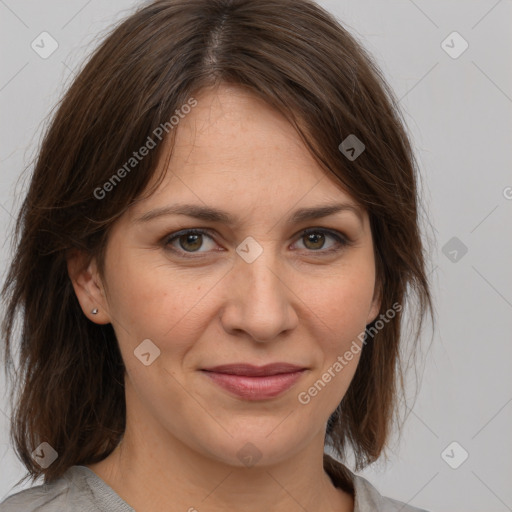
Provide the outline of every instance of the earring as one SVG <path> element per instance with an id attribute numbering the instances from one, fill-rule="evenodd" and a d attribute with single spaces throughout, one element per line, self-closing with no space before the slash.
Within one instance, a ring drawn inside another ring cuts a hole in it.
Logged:
<path id="1" fill-rule="evenodd" d="M 94 315 L 98 313 L 98 309 L 97 308 L 93 308 L 95 309 L 92 309 L 91 313 Z"/>

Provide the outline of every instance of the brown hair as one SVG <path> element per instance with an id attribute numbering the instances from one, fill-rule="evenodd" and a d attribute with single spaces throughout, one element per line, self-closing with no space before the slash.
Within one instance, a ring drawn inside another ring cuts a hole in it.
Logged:
<path id="1" fill-rule="evenodd" d="M 3 322 L 6 368 L 12 370 L 13 341 L 19 339 L 20 375 L 11 380 L 18 385 L 11 425 L 11 438 L 17 454 L 34 481 L 41 474 L 47 484 L 60 476 L 73 464 L 91 464 L 105 458 L 118 444 L 125 429 L 124 366 L 112 325 L 95 325 L 84 316 L 68 275 L 65 257 L 75 248 L 97 258 L 101 274 L 105 247 L 112 224 L 139 198 L 155 173 L 163 144 L 159 144 L 101 201 L 95 194 L 159 126 L 165 125 L 177 110 L 202 88 L 230 82 L 250 90 L 288 118 L 322 168 L 333 175 L 368 212 L 375 249 L 377 279 L 381 292 L 381 314 L 416 298 L 417 341 L 426 311 L 433 313 L 420 231 L 416 164 L 396 99 L 376 65 L 360 44 L 331 15 L 309 0 L 162 0 L 143 7 L 120 24 L 95 51 L 64 96 L 43 139 L 27 195 L 21 207 L 14 234 L 16 249 L 2 292 L 7 307 Z M 326 439 L 342 458 L 351 445 L 358 470 L 379 457 L 388 439 L 403 378 L 399 362 L 402 312 L 397 311 L 365 344 L 356 373 L 345 396 L 328 423 Z M 30 454 L 44 440 L 58 452 L 58 457 L 48 468 L 41 468 Z M 339 149 L 340 142 L 353 133 L 366 147 L 357 159 L 349 160 Z M 19 309 L 22 320 L 18 336 L 15 327 Z M 167 130 L 171 139 L 176 130 Z"/>

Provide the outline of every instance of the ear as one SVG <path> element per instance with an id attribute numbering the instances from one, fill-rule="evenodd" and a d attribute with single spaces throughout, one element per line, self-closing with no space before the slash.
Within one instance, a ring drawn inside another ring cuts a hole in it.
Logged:
<path id="1" fill-rule="evenodd" d="M 101 281 L 97 268 L 96 260 L 91 258 L 81 251 L 73 250 L 66 256 L 67 262 L 68 274 L 72 283 L 77 298 L 86 317 L 95 323 L 100 324 L 107 324 L 111 322 L 104 287 Z M 95 315 L 91 312 L 95 309 L 99 310 Z"/>
<path id="2" fill-rule="evenodd" d="M 377 317 L 379 313 L 382 301 L 381 288 L 380 281 L 376 279 L 376 281 L 374 289 L 374 293 L 371 304 L 366 324 L 367 325 L 373 322 Z"/>

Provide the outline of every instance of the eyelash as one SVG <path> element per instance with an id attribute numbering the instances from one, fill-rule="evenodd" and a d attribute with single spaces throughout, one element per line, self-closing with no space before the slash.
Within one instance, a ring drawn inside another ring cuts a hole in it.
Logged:
<path id="1" fill-rule="evenodd" d="M 321 256 L 339 252 L 353 243 L 341 233 L 337 231 L 323 228 L 309 228 L 304 230 L 300 233 L 299 240 L 310 234 L 316 234 L 321 233 L 332 237 L 337 242 L 336 247 L 326 250 L 319 249 L 317 250 L 309 250 L 306 251 Z M 164 238 L 163 244 L 165 248 L 185 258 L 199 258 L 203 257 L 194 254 L 203 254 L 205 253 L 189 252 L 169 247 L 174 240 L 186 235 L 205 235 L 213 239 L 211 230 L 199 228 L 195 228 L 193 229 L 187 229 L 176 232 L 169 235 Z"/>

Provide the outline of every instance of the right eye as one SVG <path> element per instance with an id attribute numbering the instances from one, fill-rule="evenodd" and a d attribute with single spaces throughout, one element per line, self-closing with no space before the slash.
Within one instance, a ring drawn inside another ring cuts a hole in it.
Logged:
<path id="1" fill-rule="evenodd" d="M 197 253 L 201 254 L 209 251 L 198 251 L 204 245 L 204 237 L 206 237 L 213 241 L 209 230 L 196 228 L 194 229 L 188 229 L 179 231 L 168 236 L 165 241 L 165 247 L 178 254 L 184 257 L 195 257 L 186 255 L 189 254 Z M 176 242 L 180 246 L 176 248 Z"/>

